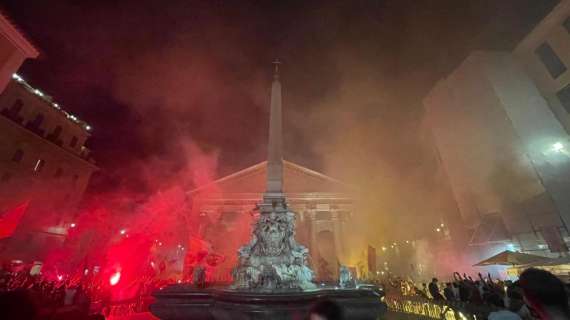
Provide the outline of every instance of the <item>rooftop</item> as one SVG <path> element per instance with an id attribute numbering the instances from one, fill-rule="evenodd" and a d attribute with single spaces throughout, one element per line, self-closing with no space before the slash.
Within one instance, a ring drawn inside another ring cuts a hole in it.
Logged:
<path id="1" fill-rule="evenodd" d="M 92 130 L 92 127 L 84 121 L 79 119 L 74 115 L 62 109 L 60 105 L 54 101 L 52 97 L 46 94 L 40 90 L 29 85 L 21 76 L 17 74 L 13 74 L 12 77 L 14 81 L 23 87 L 31 93 L 32 93 L 44 101 L 53 108 L 62 113 L 66 118 L 75 123 L 81 127 L 85 130 L 89 132 Z"/>
<path id="2" fill-rule="evenodd" d="M 30 58 L 36 58 L 39 54 L 38 50 L 34 46 L 24 35 L 16 26 L 15 24 L 11 22 L 7 16 L 0 11 L 0 33 L 7 39 L 27 57 Z"/>

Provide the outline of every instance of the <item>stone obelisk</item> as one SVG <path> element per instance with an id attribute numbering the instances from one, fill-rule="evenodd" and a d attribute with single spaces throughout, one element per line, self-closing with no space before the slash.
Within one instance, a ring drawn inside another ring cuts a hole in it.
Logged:
<path id="1" fill-rule="evenodd" d="M 275 66 L 274 77 L 271 90 L 270 113 L 269 138 L 268 143 L 267 177 L 266 196 L 278 198 L 283 197 L 283 167 L 282 144 L 282 101 L 281 84 L 279 78 L 279 67 L 281 62 L 277 60 L 274 63 Z"/>
<path id="2" fill-rule="evenodd" d="M 314 288 L 312 281 L 313 273 L 308 266 L 308 250 L 295 242 L 295 214 L 288 209 L 283 188 L 282 124 L 282 104 L 281 85 L 279 77 L 279 61 L 274 61 L 275 68 L 271 92 L 267 171 L 267 184 L 263 199 L 258 205 L 259 217 L 253 227 L 253 234 L 250 243 L 240 248 L 238 252 L 239 262 L 234 271 L 234 289 L 257 290 L 269 292 L 283 290 L 302 290 Z"/>

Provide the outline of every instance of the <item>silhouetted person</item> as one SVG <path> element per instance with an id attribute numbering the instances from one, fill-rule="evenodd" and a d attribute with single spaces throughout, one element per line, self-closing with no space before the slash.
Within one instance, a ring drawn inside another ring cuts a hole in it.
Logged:
<path id="1" fill-rule="evenodd" d="M 342 308 L 335 302 L 330 300 L 322 300 L 313 305 L 309 312 L 309 316 L 308 320 L 340 320 L 344 319 L 343 312 Z"/>
<path id="2" fill-rule="evenodd" d="M 467 302 L 469 301 L 470 293 L 470 289 L 466 281 L 463 281 L 459 283 L 459 292 L 460 300 L 463 302 Z"/>
<path id="3" fill-rule="evenodd" d="M 439 288 L 437 284 L 438 283 L 438 279 L 437 278 L 433 278 L 428 287 L 430 295 L 432 296 L 433 300 L 440 301 L 438 300 L 443 300 L 443 296 L 440 293 Z"/>
<path id="4" fill-rule="evenodd" d="M 483 302 L 483 300 L 478 287 L 477 287 L 475 283 L 469 283 L 468 286 L 470 293 L 469 298 L 469 302 L 475 304 L 482 304 Z"/>
<path id="5" fill-rule="evenodd" d="M 498 310 L 491 312 L 488 316 L 487 320 L 521 320 L 521 317 L 516 313 L 511 311 L 506 308 L 503 299 L 498 294 L 494 293 L 489 296 L 487 300 L 489 304 Z"/>
<path id="6" fill-rule="evenodd" d="M 446 287 L 444 289 L 444 293 L 445 299 L 449 301 L 453 301 L 455 300 L 455 296 L 453 291 L 451 283 L 447 282 L 449 283 L 446 283 Z"/>
<path id="7" fill-rule="evenodd" d="M 563 282 L 551 273 L 547 271 L 538 269 L 531 268 L 526 270 L 520 275 L 519 284 L 522 289 L 524 300 L 534 314 L 541 320 L 565 320 L 570 319 L 570 313 L 569 309 L 568 296 L 564 286 Z"/>
<path id="8" fill-rule="evenodd" d="M 422 298 L 429 299 L 429 298 L 426 293 L 425 290 L 419 289 L 419 288 L 414 286 L 413 289 L 415 294 L 416 294 L 422 297 Z"/>
<path id="9" fill-rule="evenodd" d="M 460 291 L 459 284 L 457 282 L 453 282 L 452 285 L 452 291 L 454 295 L 454 300 L 459 301 L 461 301 L 460 296 Z"/>
<path id="10" fill-rule="evenodd" d="M 73 304 L 75 297 L 75 296 L 77 293 L 78 288 L 75 286 L 71 286 L 67 285 L 65 289 L 64 294 L 63 305 L 65 306 L 69 306 Z"/>
<path id="11" fill-rule="evenodd" d="M 73 303 L 81 313 L 86 317 L 89 313 L 89 309 L 91 301 L 89 296 L 88 294 L 83 287 L 84 286 L 79 286 L 76 293 L 74 297 L 74 303 Z"/>
<path id="12" fill-rule="evenodd" d="M 5 320 L 28 320 L 35 319 L 37 314 L 36 307 L 28 291 L 21 289 L 11 291 L 0 294 L 0 319 Z"/>

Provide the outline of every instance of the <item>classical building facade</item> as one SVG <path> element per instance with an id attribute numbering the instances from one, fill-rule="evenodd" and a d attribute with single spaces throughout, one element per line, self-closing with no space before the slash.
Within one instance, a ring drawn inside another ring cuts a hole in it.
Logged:
<path id="1" fill-rule="evenodd" d="M 67 229 L 73 221 L 74 210 L 81 198 L 92 173 L 97 169 L 88 149 L 84 145 L 89 135 L 90 126 L 65 111 L 46 94 L 31 86 L 15 73 L 5 89 L 0 95 L 0 211 L 6 215 L 24 205 L 26 209 L 16 228 L 9 238 L 3 240 L 3 253 L 10 257 L 23 259 L 40 258 L 46 247 L 56 246 L 63 241 Z M 13 244 L 21 243 L 26 242 L 26 252 L 19 246 Z"/>
<path id="2" fill-rule="evenodd" d="M 46 249 L 61 244 L 67 231 L 73 220 L 74 210 L 81 198 L 91 175 L 96 168 L 88 150 L 84 145 L 89 136 L 90 126 L 62 109 L 52 98 L 38 89 L 31 86 L 16 73 L 25 59 L 38 57 L 38 51 L 23 35 L 8 18 L 0 13 L 0 225 L 0 255 L 6 258 L 36 259 L 41 258 Z M 22 243 L 26 243 L 24 251 Z"/>
<path id="3" fill-rule="evenodd" d="M 354 188 L 333 178 L 284 160 L 282 144 L 283 129 L 282 120 L 282 89 L 279 73 L 280 61 L 274 61 L 275 69 L 271 89 L 267 160 L 188 192 L 189 205 L 187 214 L 190 233 L 209 246 L 208 250 L 224 257 L 223 262 L 214 269 L 211 278 L 218 280 L 230 280 L 234 267 L 239 266 L 240 273 L 250 274 L 252 268 L 265 270 L 267 261 L 280 261 L 283 266 L 291 261 L 293 252 L 302 256 L 296 256 L 294 265 L 306 271 L 307 266 L 316 272 L 316 280 L 331 281 L 338 279 L 339 265 L 345 264 L 349 249 L 345 238 L 354 206 Z M 196 255 L 191 239 L 187 259 Z M 307 282 L 298 279 L 289 284 L 300 285 Z M 239 285 L 251 286 L 250 281 L 241 280 Z M 294 225 L 294 235 L 288 233 L 292 225 Z M 255 234 L 251 232 L 255 222 Z M 308 273 L 303 271 L 305 281 Z M 281 279 L 290 279 L 283 274 Z M 238 248 L 240 259 L 238 264 Z"/>
<path id="4" fill-rule="evenodd" d="M 284 160 L 283 171 L 284 194 L 285 192 L 289 206 L 296 213 L 296 240 L 309 249 L 312 269 L 317 273 L 317 279 L 324 280 L 338 279 L 338 263 L 342 264 L 344 259 L 352 248 L 348 248 L 345 240 L 347 229 L 355 204 L 353 188 L 335 179 Z M 188 216 L 196 218 L 190 222 L 197 227 L 196 232 L 210 243 L 213 251 L 223 255 L 227 258 L 218 268 L 216 277 L 223 280 L 227 278 L 236 262 L 237 250 L 250 240 L 251 226 L 256 216 L 256 206 L 261 200 L 266 187 L 267 162 L 265 161 L 188 192 L 190 203 Z"/>

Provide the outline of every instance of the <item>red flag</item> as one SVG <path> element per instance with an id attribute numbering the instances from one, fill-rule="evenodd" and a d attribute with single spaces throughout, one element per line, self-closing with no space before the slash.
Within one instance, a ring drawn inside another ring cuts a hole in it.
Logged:
<path id="1" fill-rule="evenodd" d="M 22 218 L 28 207 L 29 202 L 24 202 L 24 203 L 4 213 L 0 218 L 0 239 L 9 237 L 13 234 Z"/>

